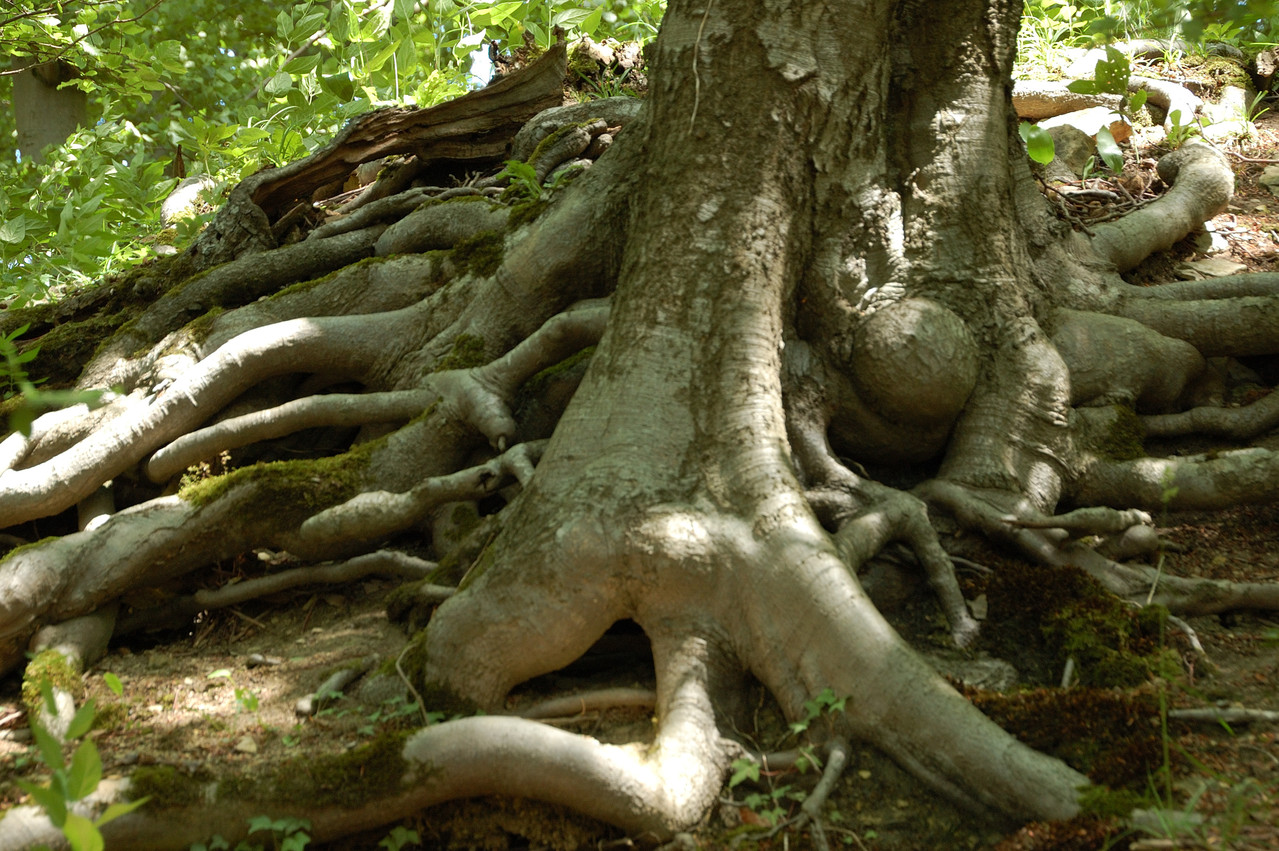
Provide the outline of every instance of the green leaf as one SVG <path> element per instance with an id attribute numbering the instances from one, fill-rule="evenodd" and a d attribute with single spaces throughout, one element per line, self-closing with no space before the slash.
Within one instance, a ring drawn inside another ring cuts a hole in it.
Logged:
<path id="1" fill-rule="evenodd" d="M 1026 122 L 1022 122 L 1019 127 L 1019 133 L 1027 146 L 1028 155 L 1036 162 L 1043 164 L 1051 163 L 1055 155 L 1055 144 L 1051 135 L 1045 130 L 1036 125 Z"/>
<path id="2" fill-rule="evenodd" d="M 1145 90 L 1141 90 L 1132 94 L 1128 100 L 1128 109 L 1130 113 L 1135 112 L 1143 107 L 1147 101 L 1149 93 Z"/>
<path id="3" fill-rule="evenodd" d="M 30 437 L 33 424 L 36 414 L 35 408 L 28 403 L 24 403 L 9 413 L 8 420 L 11 431 L 22 433 L 25 437 Z"/>
<path id="4" fill-rule="evenodd" d="M 1109 129 L 1103 126 L 1096 134 L 1097 149 L 1102 158 L 1114 173 L 1118 174 L 1123 171 L 1124 159 L 1123 154 Z"/>
<path id="5" fill-rule="evenodd" d="M 287 40 L 291 43 L 299 43 L 308 41 L 323 29 L 328 15 L 326 11 L 318 11 L 304 15 L 291 29 Z"/>
<path id="6" fill-rule="evenodd" d="M 65 798 L 49 787 L 39 786 L 17 778 L 14 782 L 32 797 L 39 806 L 43 809 L 53 824 L 59 828 L 63 825 L 67 817 L 66 802 Z"/>
<path id="7" fill-rule="evenodd" d="M 14 244 L 22 242 L 26 235 L 27 227 L 27 223 L 25 217 L 20 214 L 15 218 L 10 220 L 0 225 L 0 242 Z"/>
<path id="8" fill-rule="evenodd" d="M 66 821 L 62 828 L 63 833 L 74 851 L 103 851 L 104 847 L 103 839 L 96 825 L 88 819 L 75 813 L 68 813 Z"/>
<path id="9" fill-rule="evenodd" d="M 604 6 L 599 6 L 589 15 L 583 20 L 579 27 L 580 31 L 587 36 L 593 37 L 599 28 L 604 10 Z"/>
<path id="10" fill-rule="evenodd" d="M 230 669 L 219 669 L 209 673 L 206 677 L 207 679 L 222 678 L 230 678 L 232 675 Z"/>
<path id="11" fill-rule="evenodd" d="M 729 784 L 730 788 L 735 787 L 748 779 L 754 782 L 758 782 L 760 774 L 760 764 L 751 760 L 740 759 L 733 762 L 734 771 L 730 779 Z"/>
<path id="12" fill-rule="evenodd" d="M 60 742 L 40 724 L 34 722 L 29 725 L 41 754 L 41 758 L 50 769 L 57 771 L 65 768 Z"/>
<path id="13" fill-rule="evenodd" d="M 310 54 L 296 57 L 288 61 L 281 69 L 281 73 L 286 73 L 292 75 L 299 75 L 307 73 L 318 67 L 322 58 L 319 54 Z"/>
<path id="14" fill-rule="evenodd" d="M 1076 80 L 1071 82 L 1067 86 L 1068 90 L 1075 93 L 1089 95 L 1098 93 L 1101 91 L 1096 82 L 1089 80 Z"/>
<path id="15" fill-rule="evenodd" d="M 145 804 L 150 800 L 150 795 L 134 801 L 113 803 L 95 820 L 95 824 L 100 827 L 139 808 Z"/>
<path id="16" fill-rule="evenodd" d="M 546 31 L 534 22 L 527 20 L 524 24 L 525 28 L 533 35 L 537 44 L 543 47 L 550 47 L 550 41 Z"/>
<path id="17" fill-rule="evenodd" d="M 292 88 L 293 82 L 290 74 L 281 71 L 272 76 L 263 86 L 264 91 L 268 94 L 276 96 L 286 93 Z"/>
<path id="18" fill-rule="evenodd" d="M 103 770 L 99 752 L 91 739 L 86 739 L 80 745 L 73 756 L 67 779 L 68 794 L 71 800 L 80 800 L 94 791 L 101 780 Z"/>
<path id="19" fill-rule="evenodd" d="M 108 688 L 117 696 L 121 696 L 123 689 L 122 683 L 118 676 L 111 672 L 104 672 L 103 679 Z"/>
<path id="20" fill-rule="evenodd" d="M 591 14 L 591 10 L 580 8 L 568 8 L 555 13 L 552 18 L 552 24 L 567 29 L 575 27 L 581 23 Z"/>
<path id="21" fill-rule="evenodd" d="M 416 47 L 412 38 L 404 38 L 396 47 L 395 54 L 397 66 L 396 70 L 399 75 L 403 76 L 413 71 L 418 64 Z"/>
<path id="22" fill-rule="evenodd" d="M 416 4 L 416 0 L 394 0 L 394 13 L 397 18 L 404 20 L 411 18 L 415 9 Z"/>
<path id="23" fill-rule="evenodd" d="M 1094 80 L 1101 92 L 1121 95 L 1126 94 L 1131 70 L 1128 57 L 1113 46 L 1107 45 L 1106 50 L 1107 58 L 1098 61 L 1094 74 Z"/>
<path id="24" fill-rule="evenodd" d="M 94 700 L 89 698 L 77 711 L 68 727 L 67 739 L 72 740 L 80 738 L 91 728 L 96 712 Z M 42 392 L 42 396 L 47 395 Z"/>

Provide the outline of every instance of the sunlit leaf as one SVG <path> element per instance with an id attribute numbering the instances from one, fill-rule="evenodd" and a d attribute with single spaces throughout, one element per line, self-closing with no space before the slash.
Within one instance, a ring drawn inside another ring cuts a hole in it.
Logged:
<path id="1" fill-rule="evenodd" d="M 73 756 L 67 778 L 67 791 L 71 800 L 80 800 L 94 791 L 101 780 L 103 770 L 99 753 L 92 739 L 84 739 Z"/>
<path id="2" fill-rule="evenodd" d="M 1022 122 L 1019 127 L 1019 134 L 1027 146 L 1028 155 L 1036 162 L 1043 164 L 1051 163 L 1055 155 L 1055 144 L 1051 135 L 1044 129 L 1028 122 Z"/>
<path id="3" fill-rule="evenodd" d="M 1124 159 L 1123 154 L 1109 129 L 1103 126 L 1096 134 L 1096 143 L 1098 152 L 1111 170 L 1117 174 L 1123 171 Z"/>
<path id="4" fill-rule="evenodd" d="M 97 827 L 88 819 L 75 813 L 68 813 L 66 821 L 62 828 L 65 836 L 74 851 L 103 851 L 104 845 L 103 839 Z"/>

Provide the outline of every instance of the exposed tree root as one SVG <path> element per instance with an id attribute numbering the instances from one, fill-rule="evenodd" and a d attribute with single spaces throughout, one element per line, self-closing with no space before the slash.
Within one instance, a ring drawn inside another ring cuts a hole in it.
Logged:
<path id="1" fill-rule="evenodd" d="M 324 564 L 295 568 L 205 591 L 167 601 L 161 613 L 147 611 L 119 619 L 114 628 L 114 635 L 123 635 L 140 630 L 159 630 L 177 628 L 189 622 L 199 613 L 241 604 L 245 602 L 292 588 L 310 585 L 344 584 L 369 576 L 390 576 L 412 581 L 425 579 L 436 567 L 434 563 L 389 550 L 380 550 L 333 564 Z"/>

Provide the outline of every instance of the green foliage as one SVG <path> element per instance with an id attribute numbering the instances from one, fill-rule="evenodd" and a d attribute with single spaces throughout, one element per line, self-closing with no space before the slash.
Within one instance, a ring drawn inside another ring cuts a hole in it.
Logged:
<path id="1" fill-rule="evenodd" d="M 1199 135 L 1202 129 L 1196 122 L 1182 123 L 1182 110 L 1173 110 L 1169 116 L 1171 124 L 1167 133 L 1167 140 L 1170 145 L 1175 148 L 1179 147 L 1187 141 Z"/>
<path id="2" fill-rule="evenodd" d="M 1070 91 L 1081 94 L 1109 94 L 1126 95 L 1131 69 L 1128 57 L 1112 46 L 1107 45 L 1105 49 L 1107 55 L 1096 63 L 1093 80 L 1076 80 L 1066 86 Z"/>
<path id="3" fill-rule="evenodd" d="M 379 841 L 378 847 L 393 851 L 398 851 L 407 845 L 421 845 L 421 840 L 417 831 L 397 826 L 385 837 Z"/>
<path id="4" fill-rule="evenodd" d="M 794 804 L 803 802 L 808 794 L 801 789 L 795 789 L 792 784 L 774 784 L 772 776 L 763 776 L 760 762 L 753 758 L 740 758 L 732 762 L 729 788 L 734 789 L 746 783 L 762 784 L 762 788 L 746 792 L 741 803 L 771 825 L 777 825 L 786 815 Z M 803 704 L 804 716 L 790 723 L 788 737 L 804 737 L 814 722 L 844 712 L 848 697 L 837 698 L 832 690 L 828 688 Z M 803 743 L 800 748 L 801 755 L 794 765 L 801 773 L 821 765 L 810 744 Z"/>
<path id="5" fill-rule="evenodd" d="M 0 357 L 4 358 L 0 365 L 0 398 L 7 401 L 18 395 L 22 397 L 14 405 L 8 406 L 8 417 L 10 430 L 29 435 L 33 421 L 41 412 L 77 404 L 96 406 L 104 395 L 103 391 L 39 390 L 26 373 L 25 366 L 39 356 L 40 346 L 36 345 L 20 349 L 16 341 L 28 331 L 30 324 L 23 324 L 8 334 L 0 334 Z"/>
<path id="6" fill-rule="evenodd" d="M 548 46 L 559 26 L 568 36 L 651 38 L 665 6 L 656 0 L 481 2 L 473 0 L 287 0 L 283 3 L 226 4 L 218 0 L 187 0 L 157 4 L 152 0 L 107 0 L 84 4 L 18 0 L 17 14 L 0 16 L 0 60 L 62 59 L 78 76 L 69 84 L 84 90 L 90 99 L 89 121 L 39 165 L 17 151 L 12 115 L 0 110 L 0 298 L 10 307 L 54 299 L 153 254 L 156 244 L 183 244 L 209 219 L 207 213 L 162 232 L 159 207 L 182 176 L 207 175 L 213 180 L 212 201 L 246 174 L 303 157 L 331 138 L 351 117 L 385 105 L 430 106 L 463 93 L 474 84 L 466 70 L 485 40 L 520 46 L 526 33 L 539 45 Z M 13 81 L 0 74 L 0 100 L 8 100 Z"/>
<path id="7" fill-rule="evenodd" d="M 79 741 L 69 762 L 64 759 L 62 742 L 32 718 L 30 728 L 37 745 L 39 759 L 51 773 L 49 786 L 40 786 L 21 779 L 15 781 L 46 813 L 52 823 L 60 829 L 73 851 L 102 851 L 104 844 L 99 827 L 144 805 L 148 798 L 110 805 L 100 816 L 91 820 L 70 810 L 72 804 L 87 797 L 97 789 L 103 774 L 102 762 L 94 741 L 86 737 L 96 717 L 95 702 L 91 699 L 84 703 L 72 718 L 65 737 L 67 742 Z M 58 712 L 52 683 L 46 678 L 39 683 L 44 705 L 51 714 Z M 120 686 L 119 679 L 110 674 L 115 684 L 108 683 L 114 692 Z"/>
<path id="8" fill-rule="evenodd" d="M 248 820 L 250 837 L 256 833 L 269 832 L 271 841 L 269 848 L 275 851 L 302 851 L 310 844 L 311 838 L 308 832 L 311 828 L 310 820 L 293 818 L 273 819 L 267 816 L 257 816 Z M 268 845 L 242 840 L 232 848 L 227 840 L 217 834 L 206 843 L 197 843 L 190 846 L 190 851 L 266 851 Z"/>

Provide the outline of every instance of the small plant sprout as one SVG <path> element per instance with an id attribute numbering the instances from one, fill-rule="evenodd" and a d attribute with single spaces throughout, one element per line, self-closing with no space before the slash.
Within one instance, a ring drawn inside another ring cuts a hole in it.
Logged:
<path id="1" fill-rule="evenodd" d="M 142 806 L 148 799 L 112 804 L 94 820 L 72 810 L 72 804 L 87 797 L 97 789 L 102 777 L 103 767 L 96 745 L 87 735 L 96 716 L 95 702 L 90 698 L 74 715 L 66 733 L 67 742 L 80 740 L 69 763 L 64 758 L 62 745 L 57 738 L 32 719 L 30 727 L 38 749 L 40 761 L 51 771 L 49 786 L 40 786 L 20 779 L 15 781 L 44 810 L 53 824 L 60 829 L 73 851 L 102 851 L 105 844 L 100 832 L 101 826 Z M 47 709 L 52 713 L 58 712 L 52 686 L 47 679 L 41 682 L 41 692 Z M 109 674 L 108 686 L 118 694 L 119 678 Z"/>
<path id="2" fill-rule="evenodd" d="M 1055 144 L 1053 138 L 1048 131 L 1041 128 L 1037 125 L 1022 121 L 1019 126 L 1019 133 L 1026 145 L 1029 157 L 1035 162 L 1046 165 L 1054 160 L 1055 152 Z"/>
<path id="3" fill-rule="evenodd" d="M 421 840 L 417 831 L 400 826 L 395 826 L 386 837 L 379 841 L 378 847 L 392 851 L 399 851 L 407 845 L 421 845 Z"/>

